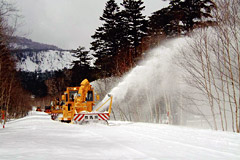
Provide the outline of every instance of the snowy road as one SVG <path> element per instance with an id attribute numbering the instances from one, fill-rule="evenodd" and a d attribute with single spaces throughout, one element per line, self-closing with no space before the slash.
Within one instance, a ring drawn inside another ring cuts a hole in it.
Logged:
<path id="1" fill-rule="evenodd" d="M 141 123 L 115 122 L 111 122 L 109 126 L 102 124 L 75 125 L 62 123 L 50 120 L 50 116 L 44 113 L 31 112 L 30 116 L 18 120 L 12 121 L 7 124 L 5 129 L 0 128 L 0 160 L 47 160 L 73 160 L 73 159 L 88 160 L 173 160 L 240 160 L 240 134 L 226 132 L 194 129 L 165 125 Z"/>

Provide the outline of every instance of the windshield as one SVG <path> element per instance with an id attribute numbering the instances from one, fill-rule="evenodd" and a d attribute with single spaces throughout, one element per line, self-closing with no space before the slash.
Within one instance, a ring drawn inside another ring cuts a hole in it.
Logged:
<path id="1" fill-rule="evenodd" d="M 74 101 L 74 97 L 76 96 L 78 91 L 70 91 L 69 93 L 69 97 L 70 101 Z"/>
<path id="2" fill-rule="evenodd" d="M 88 91 L 87 98 L 86 96 L 86 101 L 93 101 L 93 91 Z"/>

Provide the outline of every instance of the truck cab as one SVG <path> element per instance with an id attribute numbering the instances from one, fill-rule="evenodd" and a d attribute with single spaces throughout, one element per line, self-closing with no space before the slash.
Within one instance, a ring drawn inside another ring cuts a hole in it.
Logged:
<path id="1" fill-rule="evenodd" d="M 65 91 L 63 96 L 62 97 L 65 103 L 62 107 L 63 118 L 62 116 L 59 120 L 63 122 L 71 122 L 71 120 L 75 112 L 74 104 L 74 100 L 75 98 L 78 93 L 79 87 L 67 87 L 67 90 Z"/>

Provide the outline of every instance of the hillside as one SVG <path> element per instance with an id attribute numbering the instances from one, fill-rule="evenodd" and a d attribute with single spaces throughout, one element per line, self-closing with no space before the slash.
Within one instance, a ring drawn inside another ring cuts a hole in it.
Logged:
<path id="1" fill-rule="evenodd" d="M 71 64 L 74 59 L 75 59 L 70 52 L 71 51 L 61 49 L 57 47 L 52 45 L 44 44 L 32 41 L 32 40 L 21 37 L 17 37 L 15 41 L 11 45 L 12 49 L 12 53 L 14 56 L 17 62 L 17 70 L 19 70 L 27 72 L 41 72 L 39 73 L 61 70 L 65 68 L 71 68 Z"/>
<path id="2" fill-rule="evenodd" d="M 75 59 L 69 51 L 53 50 L 31 50 L 26 49 L 22 50 L 16 50 L 15 52 L 15 56 L 17 60 L 17 69 L 22 71 L 35 72 L 41 72 L 52 71 L 61 70 L 65 68 L 70 68 L 72 67 L 71 64 L 74 59 Z"/>

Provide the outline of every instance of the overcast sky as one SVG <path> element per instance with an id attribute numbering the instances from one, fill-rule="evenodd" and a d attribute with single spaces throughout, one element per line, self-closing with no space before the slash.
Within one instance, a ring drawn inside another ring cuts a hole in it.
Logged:
<path id="1" fill-rule="evenodd" d="M 19 14 L 23 17 L 21 20 L 21 26 L 18 30 L 18 35 L 27 37 L 35 41 L 43 43 L 52 44 L 64 49 L 75 49 L 79 46 L 89 48 L 92 41 L 91 35 L 95 33 L 96 28 L 98 28 L 102 22 L 98 19 L 102 14 L 105 7 L 105 3 L 109 0 L 10 0 L 15 3 L 15 5 L 19 11 Z M 169 2 L 165 2 L 161 0 L 145 0 L 144 4 L 146 8 L 143 14 L 149 16 L 153 12 L 167 6 Z M 115 0 L 119 4 L 123 0 Z"/>

